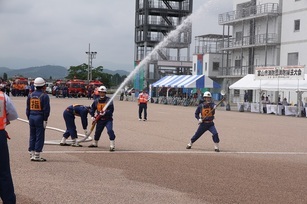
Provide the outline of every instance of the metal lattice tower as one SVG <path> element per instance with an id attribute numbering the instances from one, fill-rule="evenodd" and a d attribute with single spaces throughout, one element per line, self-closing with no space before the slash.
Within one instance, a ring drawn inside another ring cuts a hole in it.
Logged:
<path id="1" fill-rule="evenodd" d="M 185 20 L 192 12 L 193 0 L 136 0 L 135 27 L 135 61 L 136 65 L 150 53 L 154 48 L 158 44 L 173 30 Z M 191 74 L 192 63 L 190 59 L 190 50 L 192 25 L 180 33 L 177 39 L 164 48 L 159 50 L 156 55 L 152 57 L 150 62 L 146 66 L 143 73 L 141 73 L 137 80 L 137 83 L 134 83 L 136 89 L 141 89 L 144 87 L 148 87 L 149 84 L 166 75 L 177 74 Z M 186 55 L 182 55 L 183 51 L 186 51 Z"/>

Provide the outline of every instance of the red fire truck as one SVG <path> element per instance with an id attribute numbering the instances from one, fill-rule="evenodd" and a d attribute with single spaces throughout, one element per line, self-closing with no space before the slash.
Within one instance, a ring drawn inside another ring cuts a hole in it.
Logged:
<path id="1" fill-rule="evenodd" d="M 86 85 L 84 81 L 82 80 L 76 79 L 72 79 L 74 80 L 68 80 L 66 83 L 68 90 L 68 96 L 71 97 L 84 97 L 86 94 Z"/>

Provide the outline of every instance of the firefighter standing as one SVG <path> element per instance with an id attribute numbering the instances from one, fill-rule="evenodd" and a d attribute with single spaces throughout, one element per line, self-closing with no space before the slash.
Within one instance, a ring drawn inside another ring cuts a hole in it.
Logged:
<path id="1" fill-rule="evenodd" d="M 75 104 L 77 105 L 71 105 L 66 108 L 63 113 L 63 117 L 65 121 L 66 126 L 66 130 L 60 143 L 61 146 L 70 146 L 70 145 L 66 143 L 66 140 L 70 135 L 73 141 L 73 142 L 72 146 L 79 147 L 83 146 L 81 145 L 77 142 L 78 135 L 77 137 L 77 131 L 75 123 L 75 116 L 79 116 L 81 119 L 82 126 L 84 130 L 84 134 L 87 135 L 88 133 L 87 129 L 88 123 L 88 121 L 87 116 L 90 110 L 90 107 L 88 106 L 79 105 Z"/>
<path id="2" fill-rule="evenodd" d="M 48 95 L 44 91 L 45 84 L 45 80 L 41 77 L 37 77 L 34 81 L 34 86 L 37 88 L 34 92 L 28 95 L 26 107 L 26 115 L 29 121 L 30 130 L 29 149 L 30 154 L 31 158 L 31 161 L 35 161 L 42 162 L 47 160 L 40 157 L 40 153 L 42 152 L 44 144 L 45 136 L 45 129 L 47 125 L 48 118 L 50 114 L 50 100 Z"/>
<path id="3" fill-rule="evenodd" d="M 138 99 L 139 112 L 138 110 L 139 117 L 139 121 L 143 120 L 142 119 L 142 113 L 144 109 L 144 117 L 143 121 L 146 121 L 147 119 L 147 104 L 149 100 L 149 96 L 146 91 L 146 89 L 143 89 L 143 92 L 139 94 Z"/>
<path id="4" fill-rule="evenodd" d="M 0 199 L 1 197 L 3 203 L 7 203 L 14 204 L 16 203 L 16 196 L 14 192 L 14 188 L 10 167 L 10 162 L 8 144 L 7 145 L 8 134 L 5 129 L 6 125 L 10 124 L 10 121 L 14 120 L 18 118 L 18 115 L 14 106 L 10 99 L 4 92 L 0 90 Z"/>
<path id="5" fill-rule="evenodd" d="M 213 121 L 214 119 L 215 109 L 215 105 L 212 101 L 211 99 L 212 99 L 211 93 L 207 91 L 207 92 L 204 93 L 203 98 L 204 96 L 204 101 L 200 104 L 198 106 L 195 112 L 195 118 L 199 121 L 199 125 L 197 130 L 194 135 L 191 139 L 190 143 L 187 145 L 186 149 L 191 149 L 193 143 L 198 139 L 208 130 L 212 133 L 212 138 L 215 145 L 214 146 L 216 152 L 219 152 L 219 142 L 220 142 L 217 130 L 216 129 Z"/>
<path id="6" fill-rule="evenodd" d="M 105 127 L 106 127 L 110 142 L 110 151 L 115 151 L 115 134 L 113 130 L 113 119 L 114 105 L 112 101 L 110 103 L 104 112 L 103 107 L 109 102 L 110 98 L 106 96 L 107 90 L 105 86 L 99 86 L 98 90 L 100 97 L 95 100 L 94 101 L 91 106 L 91 114 L 93 122 L 97 122 L 94 137 L 94 143 L 93 143 L 88 147 L 95 148 L 93 147 L 98 147 L 98 142 L 103 131 Z M 96 111 L 96 117 L 94 117 L 95 113 Z"/>

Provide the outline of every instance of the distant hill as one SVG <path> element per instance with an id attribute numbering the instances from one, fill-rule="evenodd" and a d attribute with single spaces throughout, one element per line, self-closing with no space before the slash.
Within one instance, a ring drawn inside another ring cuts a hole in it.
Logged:
<path id="1" fill-rule="evenodd" d="M 0 77 L 2 77 L 5 72 L 8 76 L 10 78 L 16 75 L 22 75 L 20 76 L 35 78 L 39 76 L 48 79 L 52 76 L 52 79 L 61 79 L 65 78 L 68 74 L 68 70 L 64 67 L 62 66 L 48 65 L 44 65 L 46 66 L 32 67 L 20 69 L 11 69 L 4 67 L 0 67 Z M 114 70 L 103 69 L 103 72 L 106 73 L 113 75 L 117 73 L 122 76 L 125 75 L 129 75 L 129 72 L 122 70 L 118 70 L 112 71 Z"/>
<path id="2" fill-rule="evenodd" d="M 50 79 L 48 78 L 52 77 L 52 79 L 60 79 L 65 77 L 66 75 L 67 77 L 68 72 L 66 68 L 61 66 L 47 65 L 46 66 L 32 67 L 20 69 L 10 69 L 0 68 L 0 75 L 2 78 L 3 74 L 3 73 L 7 73 L 8 77 L 10 78 L 14 76 L 21 76 L 35 78 L 39 76 L 44 78 L 46 79 Z"/>
<path id="3" fill-rule="evenodd" d="M 127 77 L 130 73 L 130 72 L 123 70 L 115 70 L 115 71 L 107 69 L 103 69 L 103 72 L 108 74 L 115 75 L 117 73 L 121 76 L 126 75 Z"/>

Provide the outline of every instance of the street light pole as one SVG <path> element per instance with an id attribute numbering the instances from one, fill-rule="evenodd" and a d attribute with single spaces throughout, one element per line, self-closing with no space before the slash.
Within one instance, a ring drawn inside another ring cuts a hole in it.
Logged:
<path id="1" fill-rule="evenodd" d="M 88 74 L 87 79 L 89 83 L 92 79 L 92 60 L 95 59 L 97 52 L 91 52 L 90 49 L 90 43 L 89 45 L 89 50 L 88 52 L 84 52 L 88 55 Z"/>

